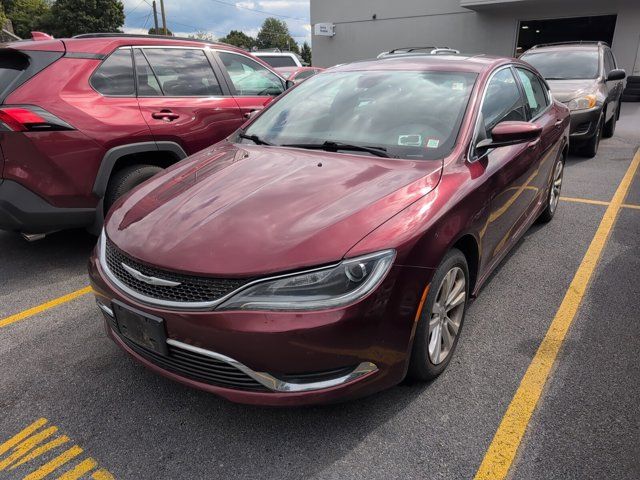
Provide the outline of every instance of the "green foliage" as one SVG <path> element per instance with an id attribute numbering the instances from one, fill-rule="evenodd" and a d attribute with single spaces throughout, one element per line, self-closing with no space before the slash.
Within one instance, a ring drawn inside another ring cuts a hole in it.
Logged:
<path id="1" fill-rule="evenodd" d="M 261 49 L 274 48 L 278 48 L 281 50 L 289 50 L 299 54 L 299 48 L 297 44 L 290 34 L 287 24 L 282 20 L 270 17 L 265 20 L 257 36 L 257 47 Z"/>
<path id="2" fill-rule="evenodd" d="M 160 25 L 157 31 L 156 31 L 155 27 L 151 27 L 148 32 L 149 35 L 164 35 L 164 29 Z M 172 31 L 171 30 L 167 28 L 167 34 L 168 36 L 172 36 L 174 35 Z"/>
<path id="3" fill-rule="evenodd" d="M 49 14 L 50 8 L 49 3 L 44 0 L 13 0 L 8 11 L 8 16 L 12 21 L 15 34 L 23 38 L 30 38 L 32 31 L 40 30 L 45 16 Z"/>
<path id="4" fill-rule="evenodd" d="M 239 48 L 250 49 L 256 46 L 256 39 L 240 31 L 233 30 L 226 36 L 218 39 L 218 41 L 239 47 Z"/>
<path id="5" fill-rule="evenodd" d="M 309 64 L 310 66 L 312 63 L 312 52 L 311 48 L 307 42 L 305 41 L 302 47 L 300 54 L 305 63 Z"/>
<path id="6" fill-rule="evenodd" d="M 42 30 L 58 38 L 70 37 L 78 34 L 89 33 L 100 33 L 104 32 L 119 33 L 125 19 L 123 3 L 119 0 L 57 0 L 52 6 L 49 13 L 43 19 Z"/>
<path id="7" fill-rule="evenodd" d="M 5 23 L 7 19 L 7 17 L 5 13 L 4 7 L 0 2 L 0 27 L 4 26 Z"/>

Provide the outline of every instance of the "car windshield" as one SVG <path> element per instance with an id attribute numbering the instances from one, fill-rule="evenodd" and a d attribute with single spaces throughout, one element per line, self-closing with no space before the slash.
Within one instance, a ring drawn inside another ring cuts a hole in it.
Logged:
<path id="1" fill-rule="evenodd" d="M 470 95 L 477 76 L 473 73 L 430 71 L 353 71 L 349 72 L 330 72 L 310 78 L 271 106 L 243 132 L 244 144 L 259 139 L 260 143 L 290 146 L 295 145 L 320 146 L 327 143 L 374 148 L 391 157 L 414 159 L 437 159 L 447 155 L 454 147 Z M 371 151 L 348 151 L 370 156 Z"/>
<path id="2" fill-rule="evenodd" d="M 551 80 L 576 79 L 593 79 L 598 76 L 599 68 L 599 54 L 597 50 L 586 51 L 555 51 L 524 54 L 520 59 L 527 62 L 537 69 L 546 79 Z"/>

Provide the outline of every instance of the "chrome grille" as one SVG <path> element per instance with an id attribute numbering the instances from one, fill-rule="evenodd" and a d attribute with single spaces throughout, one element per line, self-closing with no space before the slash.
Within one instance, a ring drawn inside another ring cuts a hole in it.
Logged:
<path id="1" fill-rule="evenodd" d="M 140 263 L 118 249 L 108 238 L 105 247 L 105 262 L 112 275 L 129 288 L 138 293 L 147 297 L 164 301 L 184 303 L 209 302 L 214 302 L 252 281 L 249 279 L 217 278 L 186 275 L 159 269 Z M 181 284 L 173 287 L 148 284 L 135 278 L 122 267 L 123 263 L 147 276 L 149 276 L 180 283 Z"/>

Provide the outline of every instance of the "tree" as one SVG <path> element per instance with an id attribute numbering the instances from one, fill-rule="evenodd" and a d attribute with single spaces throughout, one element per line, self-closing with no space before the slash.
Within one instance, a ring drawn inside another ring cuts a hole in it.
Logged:
<path id="1" fill-rule="evenodd" d="M 11 2 L 11 8 L 8 12 L 8 16 L 12 21 L 15 34 L 23 38 L 30 38 L 32 31 L 40 30 L 45 16 L 49 14 L 50 8 L 49 3 L 44 0 L 15 0 Z"/>
<path id="2" fill-rule="evenodd" d="M 312 64 L 312 52 L 311 48 L 307 42 L 305 41 L 302 47 L 301 52 L 301 56 L 305 63 Z"/>
<path id="3" fill-rule="evenodd" d="M 69 37 L 79 34 L 108 32 L 119 33 L 125 19 L 123 3 L 119 0 L 57 0 L 51 7 L 49 14 L 45 16 L 42 23 L 46 32 L 56 37 Z"/>
<path id="4" fill-rule="evenodd" d="M 199 31 L 194 34 L 189 35 L 189 38 L 192 38 L 198 40 L 210 42 L 214 42 L 216 39 L 214 35 L 208 32 L 203 31 Z"/>
<path id="5" fill-rule="evenodd" d="M 290 34 L 287 24 L 282 20 L 270 17 L 265 20 L 257 36 L 256 42 L 258 47 L 262 49 L 271 48 L 278 48 L 281 50 L 289 50 L 299 54 L 299 48 L 297 44 Z"/>
<path id="6" fill-rule="evenodd" d="M 231 30 L 229 34 L 226 36 L 218 39 L 218 41 L 232 45 L 249 50 L 256 45 L 256 39 L 248 35 L 243 32 L 235 30 Z"/>
<path id="7" fill-rule="evenodd" d="M 164 35 L 164 30 L 160 25 L 157 31 L 155 27 L 151 27 L 148 32 L 149 35 Z M 167 36 L 174 36 L 173 32 L 167 28 Z"/>

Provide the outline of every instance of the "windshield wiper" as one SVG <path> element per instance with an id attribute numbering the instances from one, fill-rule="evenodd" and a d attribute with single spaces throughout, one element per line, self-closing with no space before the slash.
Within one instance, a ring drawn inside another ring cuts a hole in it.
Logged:
<path id="1" fill-rule="evenodd" d="M 240 138 L 250 140 L 254 142 L 254 143 L 258 145 L 273 146 L 273 144 L 262 139 L 259 136 L 255 135 L 247 135 L 246 133 L 240 132 L 239 135 Z"/>
<path id="2" fill-rule="evenodd" d="M 375 146 L 365 146 L 329 141 L 325 141 L 324 143 L 310 144 L 285 144 L 280 146 L 286 147 L 299 148 L 317 150 L 323 150 L 331 152 L 337 152 L 341 150 L 348 151 L 356 151 L 367 152 L 379 157 L 390 158 L 386 148 Z"/>

